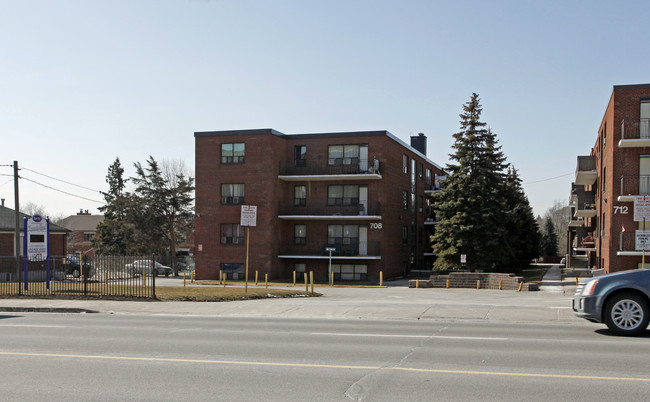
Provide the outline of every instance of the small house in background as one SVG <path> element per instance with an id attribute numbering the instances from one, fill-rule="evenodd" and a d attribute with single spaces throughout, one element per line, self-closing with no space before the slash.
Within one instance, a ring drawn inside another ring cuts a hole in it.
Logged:
<path id="1" fill-rule="evenodd" d="M 86 210 L 81 210 L 75 215 L 69 216 L 59 221 L 58 224 L 69 230 L 67 246 L 67 254 L 75 254 L 81 252 L 85 255 L 94 255 L 94 250 L 92 243 L 95 238 L 98 224 L 103 221 L 104 215 L 92 215 Z"/>
<path id="2" fill-rule="evenodd" d="M 15 254 L 15 241 L 14 237 L 15 229 L 15 210 L 5 207 L 4 202 L 2 198 L 0 208 L 0 257 L 13 257 Z M 50 223 L 49 229 L 50 233 L 50 256 L 62 256 L 66 254 L 67 250 L 67 241 L 69 230 L 62 226 Z M 23 255 L 23 246 L 24 218 L 30 216 L 19 212 L 20 242 L 20 255 Z"/>

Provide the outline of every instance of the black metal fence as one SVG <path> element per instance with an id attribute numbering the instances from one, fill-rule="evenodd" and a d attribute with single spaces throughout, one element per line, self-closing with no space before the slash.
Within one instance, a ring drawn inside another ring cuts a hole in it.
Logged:
<path id="1" fill-rule="evenodd" d="M 0 257 L 0 296 L 61 296 L 112 297 L 155 298 L 156 275 L 171 275 L 169 268 L 160 265 L 157 258 L 152 256 L 83 256 L 80 261 L 79 256 L 55 256 L 43 261 L 27 261 L 22 257 L 18 257 L 18 265 L 15 257 Z"/>

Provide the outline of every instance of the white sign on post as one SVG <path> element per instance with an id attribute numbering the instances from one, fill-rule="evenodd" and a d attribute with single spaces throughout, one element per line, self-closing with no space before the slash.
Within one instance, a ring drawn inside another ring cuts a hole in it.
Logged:
<path id="1" fill-rule="evenodd" d="M 639 222 L 645 220 L 650 222 L 650 196 L 635 196 L 634 199 L 634 221 Z"/>
<path id="2" fill-rule="evenodd" d="M 650 231 L 646 231 L 638 230 L 635 233 L 635 250 L 637 251 L 650 250 Z"/>
<path id="3" fill-rule="evenodd" d="M 460 259 L 461 257 L 461 263 L 464 264 L 465 264 L 467 260 L 466 258 L 466 254 L 461 254 Z"/>
<path id="4" fill-rule="evenodd" d="M 257 206 L 242 205 L 241 208 L 240 226 L 251 226 L 255 227 L 256 225 Z"/>
<path id="5" fill-rule="evenodd" d="M 49 241 L 48 236 L 48 227 L 49 223 L 47 219 L 43 219 L 40 215 L 34 215 L 33 217 L 25 220 L 27 236 L 26 235 L 27 256 L 29 261 L 44 261 L 48 256 L 48 245 Z"/>

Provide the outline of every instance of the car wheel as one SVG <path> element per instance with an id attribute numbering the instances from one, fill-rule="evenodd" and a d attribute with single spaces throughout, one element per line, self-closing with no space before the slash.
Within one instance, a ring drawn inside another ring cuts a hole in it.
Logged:
<path id="1" fill-rule="evenodd" d="M 74 269 L 72 273 L 72 274 L 74 278 L 78 278 L 80 277 L 80 273 L 79 269 Z"/>
<path id="2" fill-rule="evenodd" d="M 634 336 L 644 332 L 648 324 L 650 317 L 650 313 L 647 302 L 641 297 L 632 293 L 623 293 L 614 296 L 607 302 L 604 312 L 604 321 L 610 331 L 618 335 L 630 336 Z"/>
<path id="3" fill-rule="evenodd" d="M 169 277 L 170 273 L 169 272 L 165 272 L 164 276 L 167 277 Z"/>
<path id="4" fill-rule="evenodd" d="M 155 276 L 157 277 L 159 274 L 156 268 L 154 271 L 153 270 Z"/>

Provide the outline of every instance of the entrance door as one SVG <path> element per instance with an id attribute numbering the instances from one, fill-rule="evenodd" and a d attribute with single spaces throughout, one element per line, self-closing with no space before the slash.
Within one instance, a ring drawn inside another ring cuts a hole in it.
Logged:
<path id="1" fill-rule="evenodd" d="M 367 172 L 368 170 L 368 145 L 361 145 L 360 148 L 359 162 L 359 166 L 360 172 Z"/>
<path id="2" fill-rule="evenodd" d="M 640 138 L 650 138 L 650 100 L 642 100 L 640 106 Z"/>
<path id="3" fill-rule="evenodd" d="M 650 195 L 650 155 L 640 155 L 639 164 L 639 195 Z"/>
<path id="4" fill-rule="evenodd" d="M 362 256 L 367 256 L 368 250 L 368 228 L 365 226 L 359 226 L 359 255 Z"/>
<path id="5" fill-rule="evenodd" d="M 360 186 L 359 189 L 359 200 L 360 210 L 359 215 L 368 215 L 368 188 L 365 186 Z"/>

